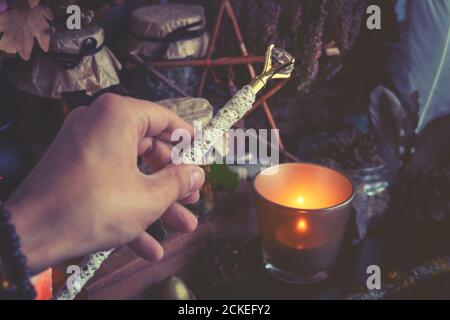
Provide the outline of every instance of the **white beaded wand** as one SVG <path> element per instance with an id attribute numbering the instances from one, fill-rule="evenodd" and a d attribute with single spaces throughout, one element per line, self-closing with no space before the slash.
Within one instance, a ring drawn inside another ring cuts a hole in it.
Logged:
<path id="1" fill-rule="evenodd" d="M 210 151 L 219 139 L 231 128 L 251 110 L 257 93 L 263 89 L 269 80 L 274 79 L 285 79 L 290 77 L 294 67 L 295 59 L 286 51 L 272 45 L 267 49 L 264 68 L 263 72 L 240 90 L 220 109 L 212 120 L 208 123 L 203 131 L 202 140 L 199 146 L 195 146 L 188 151 L 181 154 L 181 162 L 191 164 L 204 164 L 203 159 Z M 58 293 L 54 295 L 54 299 L 61 300 L 73 300 L 85 285 L 94 275 L 114 249 L 91 254 L 87 260 L 81 264 L 79 277 L 75 282 L 65 285 Z"/>

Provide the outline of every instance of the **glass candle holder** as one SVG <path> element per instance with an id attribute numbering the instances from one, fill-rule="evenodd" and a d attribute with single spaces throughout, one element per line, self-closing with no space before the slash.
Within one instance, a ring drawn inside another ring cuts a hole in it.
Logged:
<path id="1" fill-rule="evenodd" d="M 277 278 L 293 283 L 305 284 L 318 282 L 327 278 L 336 260 L 343 238 L 348 219 L 351 213 L 351 203 L 354 197 L 355 191 L 353 184 L 346 176 L 339 172 L 319 165 L 300 163 L 291 163 L 274 166 L 262 171 L 254 180 L 255 204 L 261 240 L 264 264 L 266 269 Z"/>

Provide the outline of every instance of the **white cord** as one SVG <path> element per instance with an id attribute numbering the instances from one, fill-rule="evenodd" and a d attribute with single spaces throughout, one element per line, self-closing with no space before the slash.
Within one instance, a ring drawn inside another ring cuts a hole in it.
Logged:
<path id="1" fill-rule="evenodd" d="M 70 283 L 66 283 L 62 289 L 58 293 L 54 295 L 54 300 L 73 300 L 78 294 L 90 279 L 94 276 L 96 271 L 100 268 L 102 264 L 108 257 L 112 253 L 114 249 L 112 250 L 102 251 L 88 255 L 90 256 L 84 261 L 79 265 L 80 271 L 75 280 Z"/>

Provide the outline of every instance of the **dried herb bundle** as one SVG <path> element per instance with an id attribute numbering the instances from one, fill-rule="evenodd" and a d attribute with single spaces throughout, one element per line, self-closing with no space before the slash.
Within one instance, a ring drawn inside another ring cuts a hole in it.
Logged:
<path id="1" fill-rule="evenodd" d="M 309 156 L 309 160 L 327 165 L 334 168 L 346 169 L 361 169 L 375 167 L 382 165 L 384 161 L 374 136 L 369 134 L 362 133 L 355 129 L 348 129 L 346 130 L 342 130 L 330 135 L 322 142 L 312 147 L 311 153 Z"/>
<path id="2" fill-rule="evenodd" d="M 247 1 L 235 0 L 232 3 L 241 21 L 245 21 L 241 25 L 246 41 L 252 52 L 263 52 L 268 43 L 274 43 L 278 46 L 283 47 L 294 53 L 298 59 L 297 68 L 297 86 L 299 90 L 304 90 L 319 76 L 319 63 L 323 50 L 328 44 L 333 43 L 339 48 L 341 54 L 340 58 L 323 61 L 320 74 L 325 78 L 332 78 L 340 68 L 346 52 L 351 49 L 357 37 L 361 32 L 368 0 L 285 0 L 281 1 L 271 0 L 251 0 Z"/>

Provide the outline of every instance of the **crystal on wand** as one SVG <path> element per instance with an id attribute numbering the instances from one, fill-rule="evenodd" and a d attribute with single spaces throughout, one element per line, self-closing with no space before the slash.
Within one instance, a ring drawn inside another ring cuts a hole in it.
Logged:
<path id="1" fill-rule="evenodd" d="M 203 132 L 201 142 L 188 150 L 183 152 L 180 163 L 200 164 L 199 165 L 205 164 L 204 158 L 224 133 L 235 125 L 251 109 L 256 97 L 257 93 L 262 90 L 270 79 L 285 79 L 290 77 L 294 67 L 295 59 L 286 51 L 271 45 L 267 50 L 265 63 L 263 71 L 259 76 L 255 77 L 250 84 L 245 86 L 235 94 L 206 126 Z"/>

